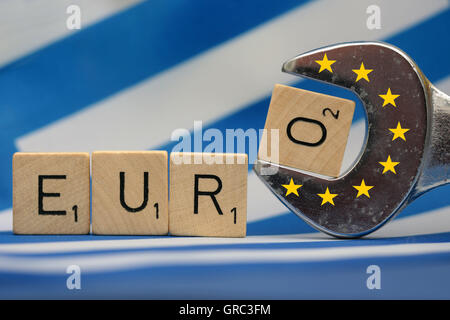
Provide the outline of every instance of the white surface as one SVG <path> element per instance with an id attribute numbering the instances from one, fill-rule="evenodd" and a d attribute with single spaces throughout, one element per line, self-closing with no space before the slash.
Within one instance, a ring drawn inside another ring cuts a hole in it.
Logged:
<path id="1" fill-rule="evenodd" d="M 424 254 L 450 253 L 450 243 L 418 243 L 416 244 L 405 244 L 338 247 L 306 249 L 269 249 L 265 250 L 257 249 L 246 249 L 238 250 L 234 249 L 192 250 L 144 252 L 137 253 L 131 252 L 88 255 L 79 255 L 48 257 L 34 257 L 0 256 L 0 271 L 31 273 L 65 273 L 67 266 L 75 264 L 79 266 L 83 272 L 103 272 L 142 267 L 170 266 L 175 265 L 217 265 L 243 263 L 288 263 L 369 258 L 394 256 L 399 257 Z"/>
<path id="2" fill-rule="evenodd" d="M 69 30 L 66 26 L 66 20 L 70 15 L 65 12 L 69 5 L 78 5 L 81 10 L 81 27 L 82 29 L 94 23 L 141 1 L 141 0 L 41 0 L 2 0 L 0 3 L 0 67 L 20 57 L 36 50 L 58 39 L 78 31 L 79 30 Z"/>

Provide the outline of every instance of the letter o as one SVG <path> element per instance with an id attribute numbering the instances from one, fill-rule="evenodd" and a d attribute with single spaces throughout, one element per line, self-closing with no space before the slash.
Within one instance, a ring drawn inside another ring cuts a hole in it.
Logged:
<path id="1" fill-rule="evenodd" d="M 322 144 L 326 139 L 327 135 L 327 131 L 326 128 L 320 121 L 312 119 L 301 117 L 296 117 L 289 122 L 286 132 L 289 139 L 293 142 L 297 144 L 309 146 L 318 146 Z M 319 126 L 322 132 L 322 135 L 320 139 L 316 142 L 307 142 L 295 139 L 292 135 L 291 130 L 292 130 L 292 126 L 299 121 L 300 121 L 312 123 Z"/>

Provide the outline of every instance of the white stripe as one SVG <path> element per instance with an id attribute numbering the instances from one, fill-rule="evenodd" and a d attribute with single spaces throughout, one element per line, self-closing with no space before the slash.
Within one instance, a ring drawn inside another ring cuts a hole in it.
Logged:
<path id="1" fill-rule="evenodd" d="M 0 213 L 0 231 L 11 231 L 12 229 L 12 210 L 10 207 L 9 209 L 3 210 Z"/>
<path id="2" fill-rule="evenodd" d="M 0 261 L 0 270 L 10 272 L 64 274 L 68 265 L 79 265 L 83 273 L 90 272 L 106 272 L 133 268 L 167 266 L 206 265 L 218 265 L 242 263 L 280 263 L 313 262 L 383 257 L 400 257 L 427 254 L 450 253 L 450 243 L 424 243 L 422 244 L 406 244 L 375 246 L 364 246 L 338 247 L 314 249 L 281 249 L 259 250 L 206 250 L 159 252 L 125 253 L 86 255 L 88 256 L 79 255 L 67 257 L 46 257 L 38 259 L 34 257 L 17 257 L 1 256 Z"/>
<path id="3" fill-rule="evenodd" d="M 359 155 L 363 148 L 366 131 L 366 119 L 362 119 L 352 123 L 350 130 L 344 155 L 341 168 L 340 175 L 344 174 L 352 168 L 353 164 L 357 159 Z"/>
<path id="4" fill-rule="evenodd" d="M 447 76 L 447 77 L 441 80 L 437 83 L 436 82 L 436 87 L 442 91 L 448 94 L 450 94 L 450 76 Z"/>
<path id="5" fill-rule="evenodd" d="M 41 254 L 58 253 L 81 252 L 88 252 L 102 250 L 121 250 L 161 248 L 179 248 L 195 246 L 218 245 L 281 243 L 297 243 L 312 242 L 335 241 L 337 239 L 326 237 L 317 237 L 315 233 L 310 235 L 305 235 L 301 238 L 297 235 L 292 235 L 254 236 L 249 236 L 245 238 L 219 238 L 197 237 L 164 237 L 140 239 L 116 240 L 71 241 L 55 242 L 25 243 L 0 244 L 0 254 Z"/>
<path id="6" fill-rule="evenodd" d="M 96 22 L 143 0 L 98 0 L 94 1 L 88 0 L 37 0 L 29 1 L 7 0 L 2 0 L 0 3 L 0 41 L 3 45 L 0 46 L 0 67 L 20 57 L 36 50 L 58 39 L 78 31 L 66 29 L 66 20 L 70 15 L 65 12 L 69 5 L 79 5 L 81 12 L 81 28 L 83 29 Z"/>
<path id="7" fill-rule="evenodd" d="M 434 234 L 450 232 L 450 206 L 441 208 L 424 213 L 408 217 L 402 218 L 402 213 L 393 221 L 367 237 L 372 238 L 382 238 L 399 237 L 419 235 Z"/>
<path id="8" fill-rule="evenodd" d="M 320 233 L 309 233 L 305 234 L 281 235 L 259 236 L 249 236 L 245 238 L 222 238 L 168 237 L 139 239 L 113 240 L 73 241 L 48 242 L 40 243 L 22 243 L 0 244 L 0 254 L 45 254 L 87 252 L 102 250 L 122 250 L 160 248 L 180 248 L 190 246 L 195 247 L 209 245 L 252 244 L 295 243 L 315 242 L 338 241 L 342 241 Z M 368 238 L 389 238 L 450 232 L 450 205 L 443 208 L 410 217 L 395 220 L 369 236 Z M 341 240 L 345 242 L 349 240 Z"/>
<path id="9" fill-rule="evenodd" d="M 255 173 L 251 171 L 248 176 L 247 209 L 247 222 L 254 222 L 260 220 L 265 219 L 279 215 L 290 211 L 276 198 L 276 197 L 260 180 Z"/>
<path id="10" fill-rule="evenodd" d="M 269 95 L 275 83 L 288 83 L 299 78 L 280 73 L 281 63 L 299 53 L 325 45 L 345 41 L 382 39 L 424 20 L 446 8 L 448 4 L 445 0 L 427 1 L 425 6 L 422 0 L 406 1 L 377 1 L 382 10 L 382 29 L 369 31 L 366 27 L 366 9 L 373 1 L 350 0 L 345 3 L 331 0 L 323 0 L 304 5 L 242 35 L 201 54 L 146 81 L 119 93 L 70 116 L 17 139 L 16 144 L 18 149 L 24 151 L 90 151 L 102 149 L 145 149 L 157 146 L 168 141 L 173 130 L 177 128 L 192 128 L 194 119 L 209 122 Z"/>

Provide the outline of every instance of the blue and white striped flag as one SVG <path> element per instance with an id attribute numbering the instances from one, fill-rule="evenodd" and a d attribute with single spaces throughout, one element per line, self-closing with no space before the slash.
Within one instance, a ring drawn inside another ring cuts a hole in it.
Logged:
<path id="1" fill-rule="evenodd" d="M 431 81 L 444 92 L 450 93 L 450 10 L 447 0 L 349 1 L 319 0 L 254 1 L 118 0 L 34 0 L 30 1 L 4 0 L 0 3 L 0 257 L 0 298 L 268 298 L 273 299 L 324 298 L 450 298 L 450 185 L 437 188 L 412 203 L 392 222 L 366 239 L 342 241 L 318 233 L 288 211 L 250 171 L 248 177 L 248 236 L 244 239 L 118 236 L 18 236 L 12 234 L 12 153 L 19 151 L 68 151 L 172 149 L 171 133 L 178 128 L 193 130 L 194 121 L 202 121 L 204 129 L 263 129 L 273 85 L 279 83 L 351 99 L 353 94 L 342 89 L 285 74 L 280 71 L 282 62 L 300 53 L 334 43 L 365 40 L 382 40 L 398 46 L 412 57 Z M 365 125 L 364 113 L 359 103 L 355 114 L 343 165 L 349 167 L 362 147 Z M 81 273 L 81 289 L 70 290 L 66 284 L 72 265 L 79 266 Z M 370 289 L 371 265 L 377 265 L 381 273 L 381 289 Z M 378 28 L 368 26 L 373 4 L 378 7 L 381 19 Z"/>

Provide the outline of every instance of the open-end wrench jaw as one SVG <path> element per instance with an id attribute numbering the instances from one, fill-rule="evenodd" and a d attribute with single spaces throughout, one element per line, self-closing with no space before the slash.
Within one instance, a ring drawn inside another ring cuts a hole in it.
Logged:
<path id="1" fill-rule="evenodd" d="M 361 101 L 366 113 L 367 125 L 367 132 L 363 149 L 350 171 L 335 179 L 320 178 L 290 167 L 259 160 L 255 164 L 254 171 L 277 197 L 293 212 L 317 229 L 337 237 L 352 238 L 359 237 L 373 232 L 391 219 L 410 202 L 421 194 L 435 187 L 449 182 L 450 146 L 450 98 L 432 86 L 411 58 L 399 49 L 389 44 L 377 42 L 355 42 L 329 46 L 299 55 L 283 64 L 282 71 L 295 75 L 322 81 L 349 89 L 355 93 Z M 282 184 L 288 184 L 291 178 L 303 185 L 300 197 L 286 197 Z M 398 139 L 394 141 L 389 129 L 396 127 L 397 122 L 410 129 L 406 140 Z M 333 204 L 322 205 L 318 194 L 323 192 L 327 188 L 337 195 Z M 373 186 L 369 196 L 356 197 L 355 187 L 361 184 L 362 178 L 367 185 Z M 361 69 L 362 63 L 366 69 L 372 69 L 369 80 L 357 81 L 354 69 Z M 398 163 L 396 173 L 384 172 L 380 162 L 385 162 L 389 158 Z M 395 105 L 383 106 L 383 100 L 380 95 L 385 95 L 388 91 L 396 95 Z M 334 61 L 331 70 L 320 71 L 318 62 L 325 59 L 326 54 L 326 59 Z"/>

